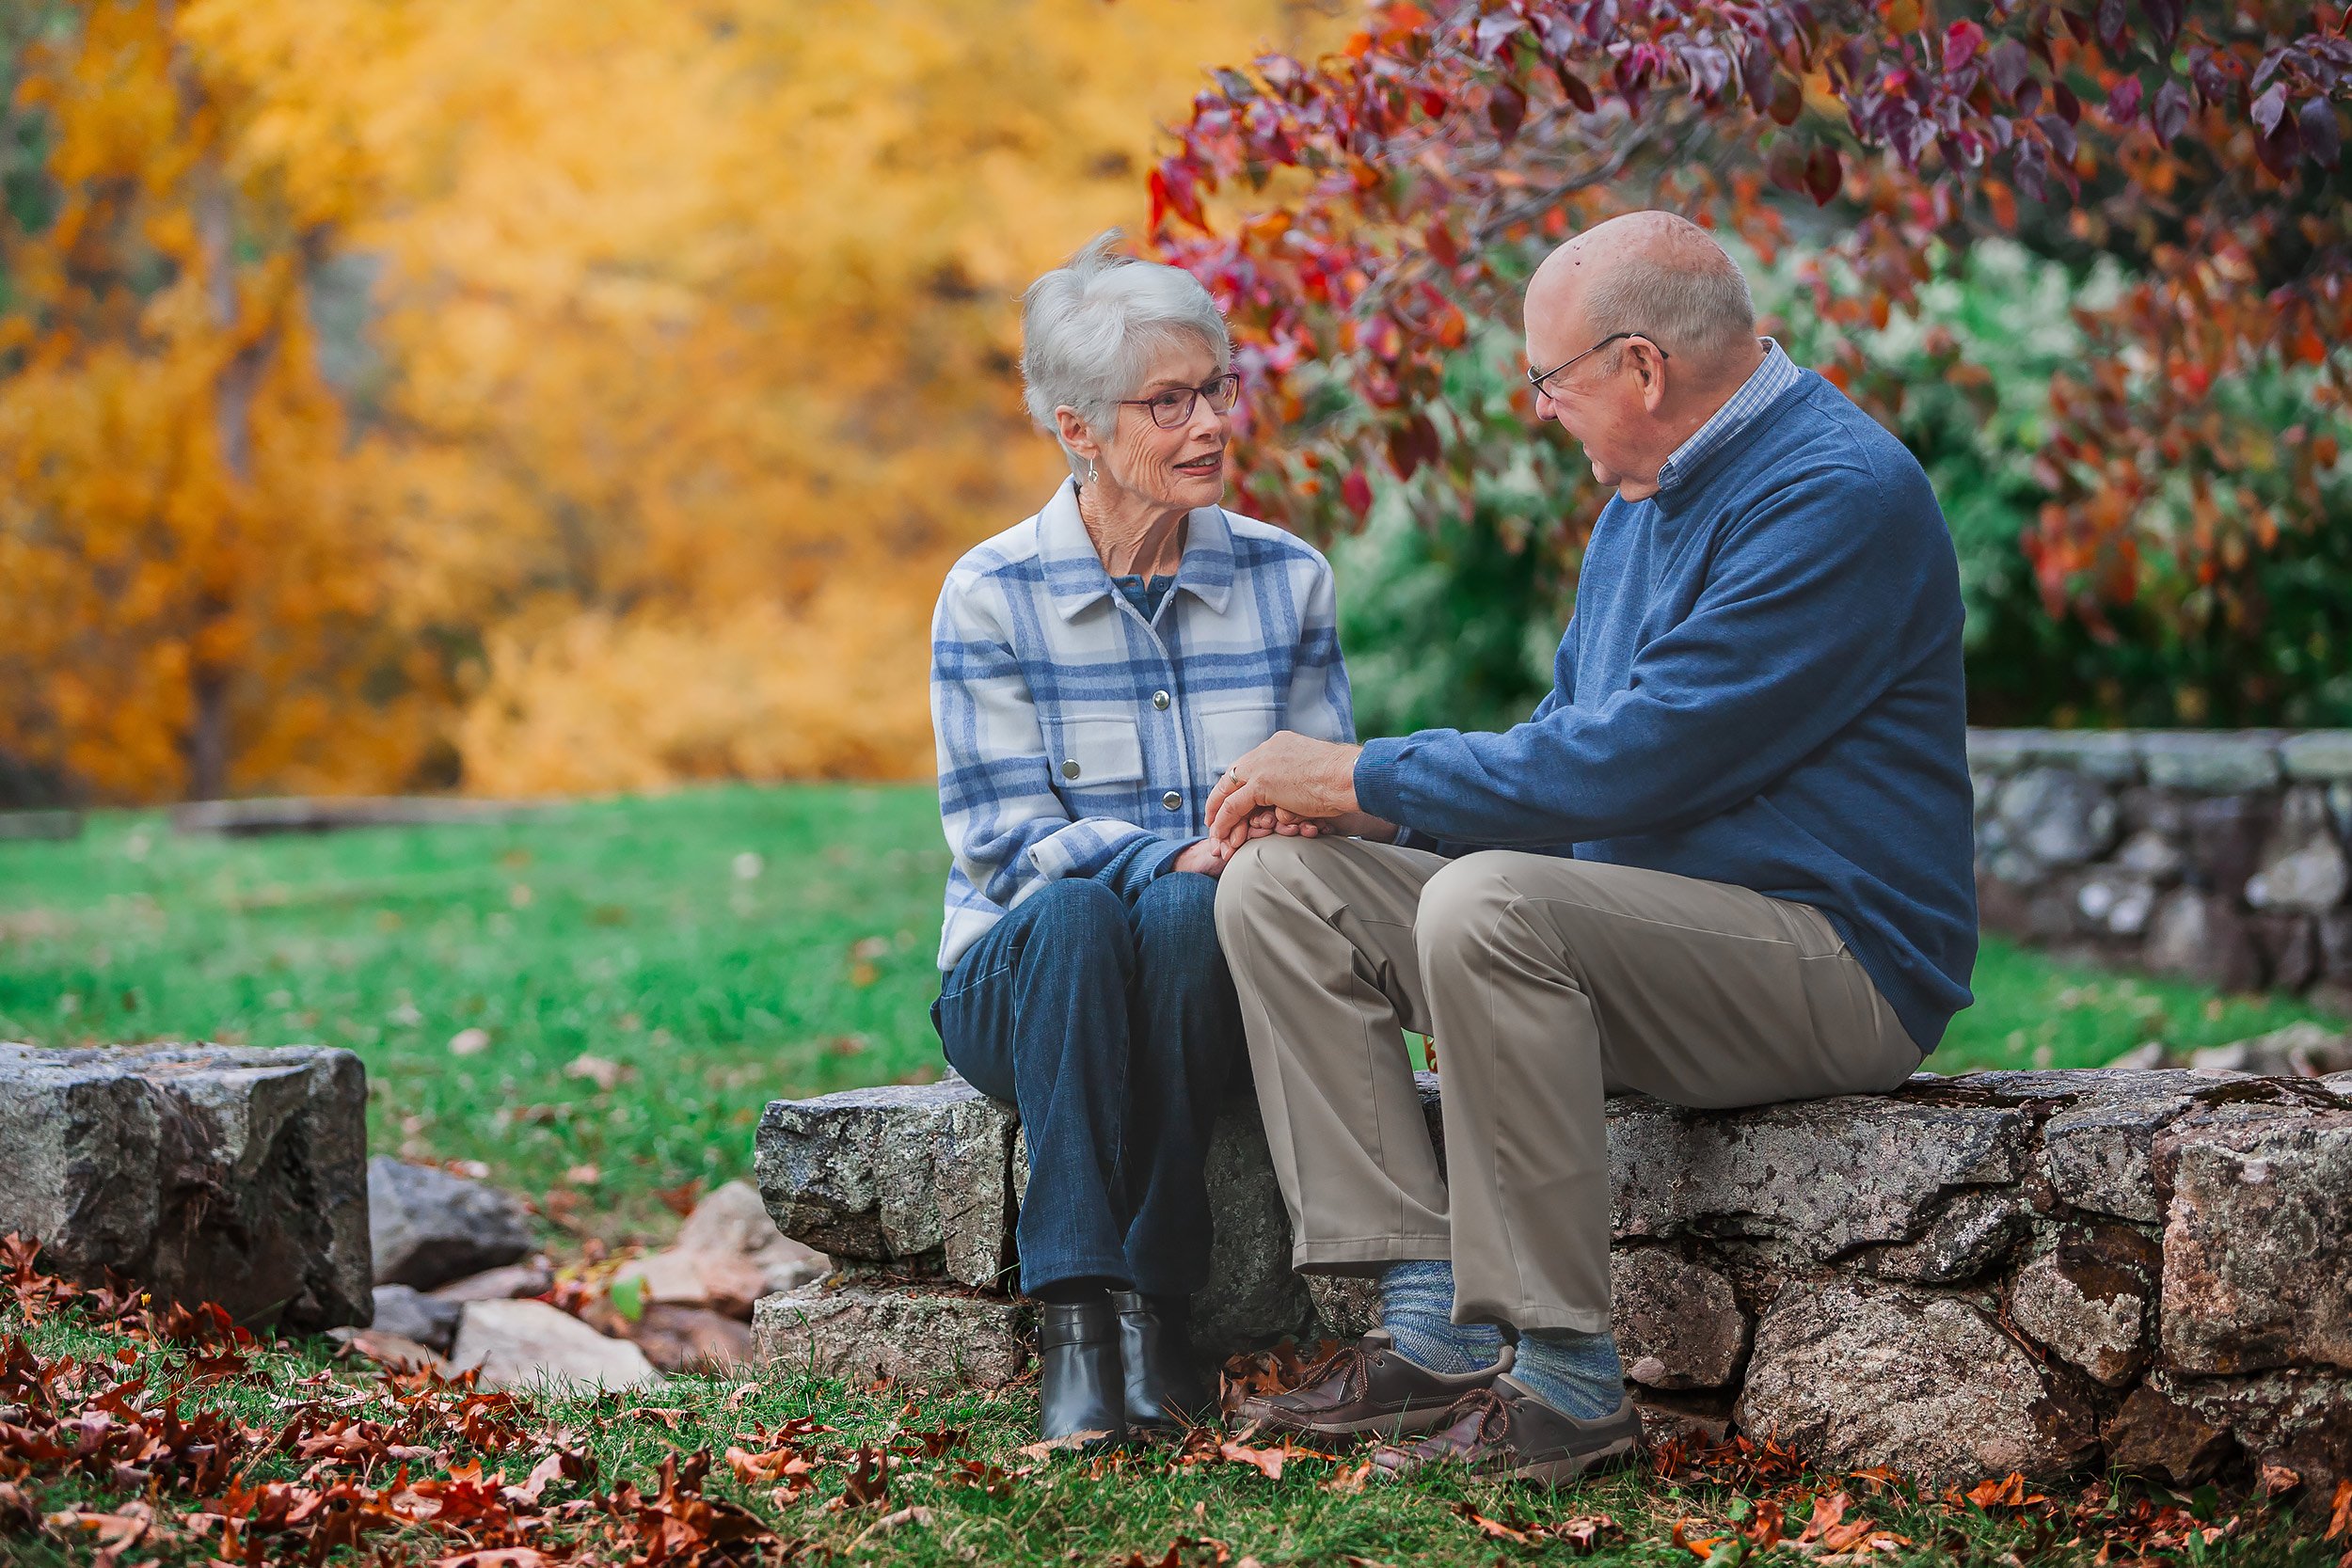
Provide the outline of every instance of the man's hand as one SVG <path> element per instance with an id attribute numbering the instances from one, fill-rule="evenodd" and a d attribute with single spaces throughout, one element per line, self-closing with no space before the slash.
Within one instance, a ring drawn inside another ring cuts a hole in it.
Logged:
<path id="1" fill-rule="evenodd" d="M 1209 836 L 1234 849 L 1255 833 L 1253 817 L 1269 811 L 1277 814 L 1272 831 L 1308 834 L 1310 825 L 1317 832 L 1365 832 L 1365 836 L 1392 836 L 1395 829 L 1360 811 L 1352 780 L 1359 747 L 1318 740 L 1286 731 L 1278 733 L 1235 762 L 1214 789 L 1208 804 Z"/>

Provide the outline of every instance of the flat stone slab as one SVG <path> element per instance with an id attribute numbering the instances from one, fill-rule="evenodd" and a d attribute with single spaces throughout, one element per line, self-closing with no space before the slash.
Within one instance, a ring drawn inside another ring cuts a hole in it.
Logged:
<path id="1" fill-rule="evenodd" d="M 169 1301 L 216 1301 L 241 1322 L 310 1331 L 368 1323 L 373 1309 L 365 1158 L 365 1079 L 358 1058 L 345 1050 L 175 1045 L 50 1051 L 0 1043 L 0 1233 L 15 1232 L 40 1242 L 46 1267 L 92 1285 L 113 1270 Z"/>
<path id="2" fill-rule="evenodd" d="M 831 1288 L 820 1284 L 764 1297 L 755 1307 L 753 1333 L 757 1356 L 772 1372 L 862 1381 L 883 1378 L 938 1386 L 966 1384 L 982 1388 L 999 1387 L 1022 1374 L 1030 1360 L 1031 1314 L 1025 1303 L 1008 1297 L 850 1281 Z"/>
<path id="3" fill-rule="evenodd" d="M 2182 1480 L 2271 1458 L 2324 1489 L 2352 1470 L 2352 1076 L 2276 1080 L 2212 1069 L 1922 1073 L 1896 1093 L 1699 1113 L 1631 1095 L 1609 1102 L 1615 1330 L 1630 1380 L 1660 1396 L 1731 1404 L 1740 1424 L 1849 1469 L 1884 1465 L 1936 1484 L 2016 1470 L 2049 1481 L 2110 1464 Z M 762 1196 L 787 1233 L 866 1269 L 926 1269 L 941 1282 L 818 1289 L 760 1303 L 764 1352 L 829 1375 L 1005 1379 L 1024 1363 L 1018 1301 L 947 1285 L 950 1257 L 999 1259 L 998 1290 L 1009 1289 L 1025 1156 L 1009 1111 L 955 1084 L 771 1106 L 760 1156 Z M 1377 1291 L 1361 1277 L 1290 1276 L 1290 1226 L 1248 1106 L 1221 1119 L 1210 1163 L 1217 1276 L 1195 1303 L 1203 1348 L 1227 1350 L 1293 1333 L 1350 1337 L 1375 1320 Z M 1442 1134 L 1438 1080 L 1423 1077 L 1423 1113 Z"/>

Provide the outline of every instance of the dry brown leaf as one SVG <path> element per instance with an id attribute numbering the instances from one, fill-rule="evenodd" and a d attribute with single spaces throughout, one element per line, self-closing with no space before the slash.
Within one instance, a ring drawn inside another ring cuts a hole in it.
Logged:
<path id="1" fill-rule="evenodd" d="M 2040 1493 L 2027 1493 L 2026 1481 L 2021 1472 L 2012 1471 L 2001 1479 L 1981 1481 L 1964 1495 L 1966 1501 L 1981 1509 L 1999 1507 L 2020 1508 L 2046 1502 L 2048 1498 Z"/>
<path id="2" fill-rule="evenodd" d="M 1454 1512 L 1486 1538 L 1522 1544 L 1529 1544 L 1533 1538 L 1525 1527 L 1516 1527 L 1481 1514 L 1470 1503 L 1464 1502 L 1456 1505 Z"/>
<path id="3" fill-rule="evenodd" d="M 1785 1508 L 1779 1500 L 1768 1497 L 1757 1501 L 1747 1519 L 1739 1525 L 1739 1533 L 1747 1543 L 1751 1552 L 1758 1554 L 1768 1551 L 1781 1541 L 1785 1527 Z"/>
<path id="4" fill-rule="evenodd" d="M 1219 1443 L 1217 1449 L 1218 1456 L 1229 1462 L 1252 1466 L 1264 1474 L 1268 1480 L 1279 1481 L 1281 1477 L 1285 1459 L 1293 1450 L 1286 1448 L 1258 1448 L 1232 1441 Z"/>
<path id="5" fill-rule="evenodd" d="M 2303 1485 L 2303 1479 L 2299 1473 L 2292 1468 L 2273 1462 L 2265 1462 L 2258 1467 L 2258 1484 L 2265 1497 L 2275 1497 Z"/>
<path id="6" fill-rule="evenodd" d="M 2324 1539 L 2333 1541 L 2352 1532 L 2352 1477 L 2339 1481 L 2332 1498 L 2330 1521 Z"/>
<path id="7" fill-rule="evenodd" d="M 1807 1526 L 1798 1540 L 1802 1543 L 1809 1544 L 1820 1541 L 1826 1532 L 1838 1525 L 1851 1502 L 1849 1495 L 1840 1491 L 1816 1497 Z"/>
<path id="8" fill-rule="evenodd" d="M 1080 1431 L 1059 1437 L 1024 1446 L 1015 1450 L 1019 1456 L 1041 1462 L 1051 1460 L 1058 1454 L 1084 1450 L 1109 1438 L 1108 1431 Z"/>

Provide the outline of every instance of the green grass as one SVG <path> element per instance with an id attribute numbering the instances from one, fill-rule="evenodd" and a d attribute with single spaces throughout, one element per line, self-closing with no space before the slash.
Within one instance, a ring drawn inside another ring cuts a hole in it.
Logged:
<path id="1" fill-rule="evenodd" d="M 175 834 L 156 814 L 100 813 L 75 843 L 0 844 L 0 1037 L 52 1044 L 189 1038 L 350 1046 L 371 1073 L 371 1146 L 421 1157 L 484 1161 L 496 1180 L 535 1196 L 570 1187 L 581 1226 L 615 1241 L 665 1224 L 654 1193 L 699 1179 L 711 1185 L 748 1170 L 751 1128 L 766 1100 L 938 1073 L 941 1060 L 928 1014 L 946 855 L 926 785 L 704 789 L 655 799 L 574 803 L 518 822 L 237 840 Z M 2290 999 L 2217 997 L 2193 985 L 2077 971 L 1993 939 L 1977 969 L 1978 1005 L 1956 1021 L 1935 1068 L 2096 1065 L 2152 1037 L 2184 1049 L 2241 1037 L 2315 1014 Z M 626 1077 L 610 1091 L 564 1069 L 585 1054 L 619 1065 Z M 487 1037 L 478 1054 L 453 1055 L 449 1042 L 470 1028 Z"/>

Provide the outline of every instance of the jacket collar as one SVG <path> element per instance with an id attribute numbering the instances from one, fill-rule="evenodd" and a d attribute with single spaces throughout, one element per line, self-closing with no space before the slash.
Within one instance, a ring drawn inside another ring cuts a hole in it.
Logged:
<path id="1" fill-rule="evenodd" d="M 1097 600 L 1112 595 L 1114 586 L 1079 514 L 1075 479 L 1065 480 L 1039 515 L 1040 555 L 1049 596 L 1061 618 L 1068 622 Z M 1214 612 L 1223 612 L 1229 602 L 1235 570 L 1232 536 L 1223 510 L 1206 506 L 1190 512 L 1174 591 L 1190 593 Z"/>

